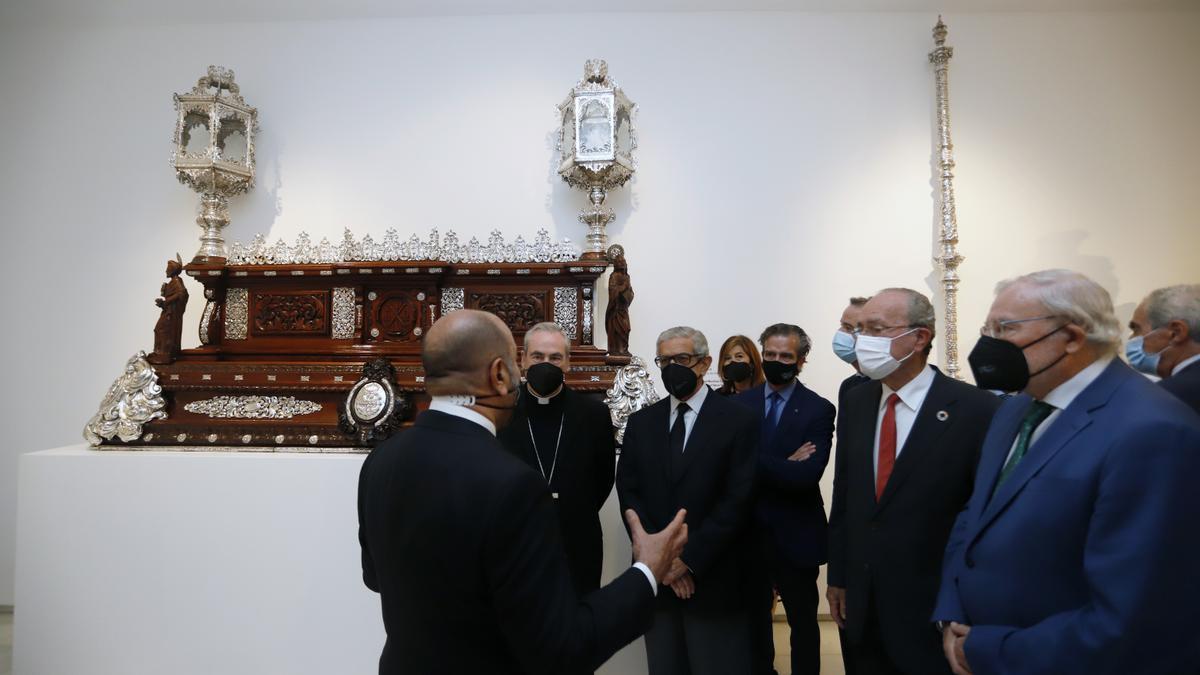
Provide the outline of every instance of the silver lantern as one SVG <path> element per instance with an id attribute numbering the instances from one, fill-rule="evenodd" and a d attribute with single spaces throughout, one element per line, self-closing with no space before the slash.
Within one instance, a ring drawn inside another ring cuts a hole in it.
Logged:
<path id="1" fill-rule="evenodd" d="M 637 106 L 628 99 L 617 83 L 609 79 L 605 60 L 595 59 L 586 61 L 584 77 L 558 107 L 561 124 L 558 147 L 560 154 L 558 172 L 569 185 L 587 191 L 591 205 L 580 213 L 579 220 L 589 227 L 582 260 L 605 260 L 608 245 L 605 226 L 616 217 L 612 209 L 603 206 L 608 190 L 624 185 L 634 173 L 636 166 L 634 155 L 637 145 L 637 135 L 634 122 Z"/>
<path id="2" fill-rule="evenodd" d="M 228 258 L 221 230 L 229 224 L 227 202 L 229 197 L 244 193 L 253 186 L 255 173 L 254 136 L 257 130 L 257 109 L 246 104 L 241 95 L 232 70 L 209 65 L 207 75 L 200 78 L 191 92 L 175 94 L 174 99 L 177 114 L 172 162 L 179 180 L 201 194 L 201 209 L 196 223 L 202 228 L 201 246 L 194 259 L 197 263 Z"/>

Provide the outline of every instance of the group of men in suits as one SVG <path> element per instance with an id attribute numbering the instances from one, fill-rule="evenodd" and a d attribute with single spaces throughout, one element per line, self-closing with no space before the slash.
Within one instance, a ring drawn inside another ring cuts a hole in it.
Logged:
<path id="1" fill-rule="evenodd" d="M 805 331 L 791 324 L 770 325 L 760 338 L 766 384 L 723 399 L 702 382 L 712 361 L 704 334 L 688 326 L 669 329 L 658 337 L 656 360 L 668 397 L 630 416 L 614 483 L 638 563 L 600 590 L 602 547 L 597 513 L 613 486 L 613 448 L 606 408 L 566 387 L 570 342 L 552 323 L 527 331 L 520 383 L 511 336 L 500 322 L 458 311 L 438 321 L 425 340 L 427 386 L 435 401 L 414 427 L 372 453 L 363 469 L 359 500 L 364 579 L 382 594 L 388 636 L 380 672 L 590 672 L 614 650 L 644 632 L 650 673 L 772 673 L 770 603 L 778 588 L 791 626 L 792 673 L 819 673 L 816 571 L 827 561 L 829 611 L 840 628 L 847 673 L 1200 673 L 1200 586 L 1193 580 L 1200 553 L 1189 522 L 1200 509 L 1200 416 L 1184 403 L 1200 371 L 1200 285 L 1152 292 L 1134 313 L 1128 356 L 1137 368 L 1165 377 L 1160 387 L 1114 358 L 1122 341 L 1110 298 L 1101 286 L 1077 273 L 1052 269 L 1003 282 L 969 361 L 978 386 L 958 382 L 928 364 L 936 321 L 928 297 L 897 287 L 851 301 L 832 347 L 856 372 L 839 390 L 833 499 L 827 524 L 818 483 L 830 459 L 836 409 L 797 379 L 812 347 Z"/>

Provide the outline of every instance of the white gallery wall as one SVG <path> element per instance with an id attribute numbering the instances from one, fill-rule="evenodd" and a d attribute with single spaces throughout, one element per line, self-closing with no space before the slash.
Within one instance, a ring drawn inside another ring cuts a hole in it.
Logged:
<path id="1" fill-rule="evenodd" d="M 79 21 L 0 17 L 0 203 L 3 207 L 4 428 L 9 431 L 0 458 L 0 605 L 12 604 L 18 454 L 80 441 L 80 430 L 131 353 L 150 348 L 163 263 L 178 251 L 188 260 L 198 246 L 197 195 L 177 182 L 168 163 L 174 116 L 170 94 L 190 88 L 211 62 L 233 68 L 246 100 L 260 109 L 257 188 L 233 202 L 228 239 L 247 241 L 258 231 L 291 240 L 302 231 L 336 240 L 346 226 L 379 239 L 388 227 L 425 236 L 431 227 L 483 239 L 493 229 L 530 239 L 541 227 L 580 243 L 585 230 L 574 217 L 587 200 L 553 174 L 555 106 L 580 77 L 585 58 L 601 57 L 640 110 L 640 168 L 635 180 L 609 198 L 618 215 L 609 236 L 626 247 L 635 296 L 631 351 L 650 358 L 659 329 L 691 323 L 706 332 L 714 349 L 731 333 L 754 335 L 770 322 L 793 321 L 809 330 L 816 345 L 801 379 L 829 399 L 848 372 L 827 346 L 847 298 L 897 284 L 936 294 L 933 76 L 927 60 L 936 13 L 720 13 L 518 15 L 227 23 Z M 1200 224 L 1200 11 L 1111 13 L 950 13 L 951 97 L 963 268 L 959 315 L 964 363 L 998 280 L 1042 267 L 1070 267 L 1091 275 L 1112 291 L 1124 321 L 1145 291 L 1168 284 L 1199 280 Z M 610 501 L 606 573 L 628 562 L 628 547 Z M 200 289 L 192 283 L 186 346 L 195 346 Z"/>

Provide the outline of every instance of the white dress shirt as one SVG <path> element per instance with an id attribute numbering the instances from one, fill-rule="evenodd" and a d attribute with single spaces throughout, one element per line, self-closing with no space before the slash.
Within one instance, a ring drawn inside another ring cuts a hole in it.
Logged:
<path id="1" fill-rule="evenodd" d="M 686 402 L 690 408 L 684 415 L 685 434 L 684 445 L 685 449 L 696 420 L 698 416 L 698 412 L 709 392 L 708 384 L 702 384 L 697 392 L 685 401 L 681 401 L 673 396 L 670 397 L 671 403 L 671 411 L 668 422 L 668 434 L 673 426 L 678 414 L 678 407 L 680 403 Z"/>
<path id="2" fill-rule="evenodd" d="M 1196 362 L 1200 361 L 1200 353 L 1178 363 L 1172 370 L 1170 375 L 1172 376 L 1176 375 L 1189 366 Z"/>
<path id="3" fill-rule="evenodd" d="M 429 409 L 464 419 L 480 425 L 487 430 L 494 436 L 496 435 L 496 427 L 490 419 L 478 412 L 453 401 L 452 397 L 440 397 L 434 396 L 431 401 Z M 648 581 L 654 594 L 657 595 L 657 581 L 649 567 L 642 562 L 635 562 L 632 566 L 642 572 Z"/>
<path id="4" fill-rule="evenodd" d="M 898 459 L 915 421 L 916 416 L 922 405 L 936 376 L 932 367 L 926 366 L 918 375 L 897 390 L 892 390 L 888 385 L 883 384 L 877 419 L 873 455 L 873 464 L 876 476 L 878 476 L 879 442 L 883 419 L 887 409 L 887 401 L 893 392 L 900 398 L 895 407 L 896 445 L 894 459 Z"/>
<path id="5" fill-rule="evenodd" d="M 1042 401 L 1055 408 L 1034 431 L 1031 436 L 1027 448 L 1032 448 L 1061 415 L 1063 410 L 1067 408 L 1075 399 L 1081 393 L 1097 379 L 1114 359 L 1111 355 L 1097 360 L 1063 383 L 1048 393 Z M 1015 437 L 1007 457 L 1010 458 L 1016 447 L 1017 438 Z"/>
<path id="6" fill-rule="evenodd" d="M 462 405 L 452 402 L 450 397 L 434 396 L 431 401 L 429 409 L 461 418 L 475 423 L 483 427 L 495 436 L 497 432 L 495 425 L 490 419 L 478 412 Z"/>

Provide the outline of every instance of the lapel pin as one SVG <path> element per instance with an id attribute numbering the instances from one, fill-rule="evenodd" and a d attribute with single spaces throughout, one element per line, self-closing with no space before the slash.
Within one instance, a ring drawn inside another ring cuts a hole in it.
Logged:
<path id="1" fill-rule="evenodd" d="M 939 410 L 936 414 L 936 418 L 940 421 L 944 422 L 949 419 L 949 413 L 944 410 Z"/>

